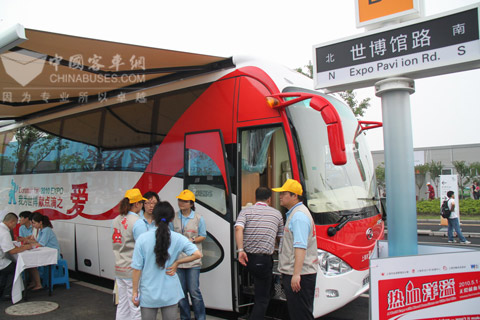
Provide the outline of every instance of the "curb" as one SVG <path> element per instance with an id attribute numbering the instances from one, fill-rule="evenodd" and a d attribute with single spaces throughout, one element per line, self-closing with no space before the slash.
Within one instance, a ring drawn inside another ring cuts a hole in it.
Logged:
<path id="1" fill-rule="evenodd" d="M 440 218 L 438 219 L 417 219 L 417 222 L 440 222 Z M 480 220 L 462 220 L 461 223 L 467 221 L 470 223 L 480 223 Z"/>
<path id="2" fill-rule="evenodd" d="M 420 235 L 434 236 L 441 237 L 448 237 L 447 232 L 448 231 L 442 231 L 422 230 L 417 230 L 417 234 Z M 462 232 L 465 238 L 480 238 L 480 233 L 472 232 Z M 388 234 L 388 230 L 386 228 L 383 233 Z"/>

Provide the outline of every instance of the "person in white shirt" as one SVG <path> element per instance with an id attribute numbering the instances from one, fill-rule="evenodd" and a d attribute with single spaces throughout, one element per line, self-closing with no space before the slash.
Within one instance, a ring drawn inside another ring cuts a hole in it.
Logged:
<path id="1" fill-rule="evenodd" d="M 11 300 L 11 293 L 15 271 L 16 263 L 10 260 L 6 254 L 16 254 L 32 248 L 31 243 L 20 247 L 15 246 L 12 240 L 10 231 L 15 229 L 19 219 L 15 213 L 9 213 L 5 215 L 2 223 L 0 223 L 0 293 L 2 300 Z"/>
<path id="2" fill-rule="evenodd" d="M 455 210 L 455 196 L 453 191 L 448 191 L 447 194 L 448 199 L 449 197 L 448 204 L 449 209 L 451 212 L 450 217 L 446 220 L 448 220 L 448 242 L 450 243 L 454 243 L 455 241 L 453 237 L 453 231 L 454 229 L 460 239 L 460 243 L 465 244 L 470 244 L 471 242 L 467 240 L 466 239 L 463 235 L 460 228 L 459 218 Z"/>

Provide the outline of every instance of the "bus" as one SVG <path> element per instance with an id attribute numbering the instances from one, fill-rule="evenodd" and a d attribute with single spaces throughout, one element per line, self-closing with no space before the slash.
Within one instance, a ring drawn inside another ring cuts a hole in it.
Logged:
<path id="1" fill-rule="evenodd" d="M 38 211 L 50 217 L 61 247 L 61 253 L 71 270 L 114 280 L 111 221 L 118 213 L 118 204 L 127 189 L 138 188 L 143 192 L 156 191 L 160 197 L 176 206 L 176 196 L 184 189 L 190 189 L 196 196 L 196 211 L 205 218 L 208 236 L 203 245 L 203 263 L 200 280 L 201 289 L 207 308 L 241 313 L 245 313 L 253 300 L 252 280 L 237 260 L 233 226 L 241 209 L 255 203 L 255 189 L 260 186 L 277 187 L 290 177 L 297 180 L 303 185 L 305 202 L 314 219 L 318 246 L 319 268 L 315 291 L 314 316 L 318 317 L 333 311 L 355 299 L 369 289 L 369 259 L 373 253 L 376 241 L 384 237 L 384 225 L 376 183 L 372 158 L 365 139 L 365 130 L 370 127 L 368 123 L 357 120 L 348 106 L 333 96 L 310 90 L 311 80 L 297 72 L 270 62 L 241 57 L 233 57 L 229 66 L 134 89 L 142 94 L 142 99 L 136 99 L 134 95 L 125 95 L 122 100 L 112 99 L 71 104 L 69 108 L 35 117 L 0 128 L 0 196 L 3 212 Z M 285 297 L 277 271 L 274 267 L 274 302 L 284 305 Z M 273 206 L 285 213 L 275 195 Z"/>

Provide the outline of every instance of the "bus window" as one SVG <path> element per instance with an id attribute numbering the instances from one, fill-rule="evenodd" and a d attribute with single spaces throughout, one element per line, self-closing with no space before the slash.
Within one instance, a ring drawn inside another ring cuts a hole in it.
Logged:
<path id="1" fill-rule="evenodd" d="M 150 147 L 140 147 L 138 148 L 133 148 L 120 150 L 104 151 L 102 153 L 102 157 L 104 165 L 104 170 L 131 171 L 137 171 L 144 172 L 150 161 Z"/>
<path id="2" fill-rule="evenodd" d="M 260 186 L 265 186 L 270 188 L 282 185 L 285 180 L 291 177 L 290 159 L 289 159 L 285 137 L 282 129 L 279 125 L 275 127 L 259 128 L 248 129 L 241 132 L 241 206 L 243 207 L 255 203 L 255 190 Z M 279 208 L 278 197 L 274 197 L 274 206 Z"/>
<path id="3" fill-rule="evenodd" d="M 59 138 L 38 129 L 32 126 L 26 126 L 15 130 L 14 132 L 6 134 L 4 139 L 2 163 L 2 174 L 25 174 L 49 172 L 56 172 L 58 163 Z"/>
<path id="4" fill-rule="evenodd" d="M 11 161 L 8 158 L 6 152 L 7 147 L 10 139 L 11 138 L 7 137 L 12 135 L 8 133 L 3 133 L 1 134 L 0 135 L 0 166 L 1 164 L 0 170 L 1 174 L 11 174 L 13 171 L 13 166 L 11 165 Z"/>
<path id="5" fill-rule="evenodd" d="M 222 215 L 227 215 L 227 190 L 228 176 L 226 170 L 224 145 L 220 132 L 216 131 L 199 133 L 187 134 L 185 140 L 186 153 L 185 154 L 185 162 L 186 173 L 185 178 L 187 188 L 194 192 L 196 199 Z"/>
<path id="6" fill-rule="evenodd" d="M 202 254 L 203 252 L 201 272 L 205 272 L 214 268 L 221 263 L 224 258 L 224 252 L 222 247 L 218 241 L 207 231 L 207 237 L 202 243 Z"/>
<path id="7" fill-rule="evenodd" d="M 60 156 L 60 172 L 72 172 L 91 171 L 96 169 L 96 165 L 99 157 L 97 148 L 93 146 L 87 145 L 79 142 L 71 141 L 67 139 L 61 139 Z"/>

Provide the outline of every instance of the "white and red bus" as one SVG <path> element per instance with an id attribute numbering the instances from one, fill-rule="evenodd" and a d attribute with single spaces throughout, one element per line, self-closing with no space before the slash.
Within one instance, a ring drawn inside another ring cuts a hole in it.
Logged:
<path id="1" fill-rule="evenodd" d="M 79 104 L 71 108 L 30 119 L 22 124 L 0 128 L 1 157 L 0 196 L 3 212 L 39 211 L 49 216 L 70 269 L 110 279 L 114 278 L 111 220 L 118 214 L 117 206 L 127 189 L 137 187 L 144 193 L 151 190 L 176 207 L 176 196 L 184 188 L 192 189 L 197 199 L 196 210 L 205 218 L 208 236 L 203 246 L 204 255 L 200 283 L 207 308 L 240 312 L 252 302 L 250 278 L 236 261 L 233 225 L 240 210 L 254 201 L 254 191 L 258 186 L 278 187 L 288 178 L 298 179 L 304 187 L 306 202 L 315 222 L 320 266 L 316 284 L 314 313 L 317 317 L 344 306 L 369 288 L 369 260 L 377 240 L 384 237 L 384 225 L 380 211 L 372 159 L 364 137 L 365 126 L 356 119 L 350 109 L 336 98 L 307 89 L 312 86 L 311 80 L 285 67 L 246 59 L 232 59 L 233 66 L 141 88 L 142 101 L 128 96 L 121 101 L 113 99 Z M 275 300 L 284 299 L 277 281 Z M 276 197 L 273 205 L 281 210 Z"/>

